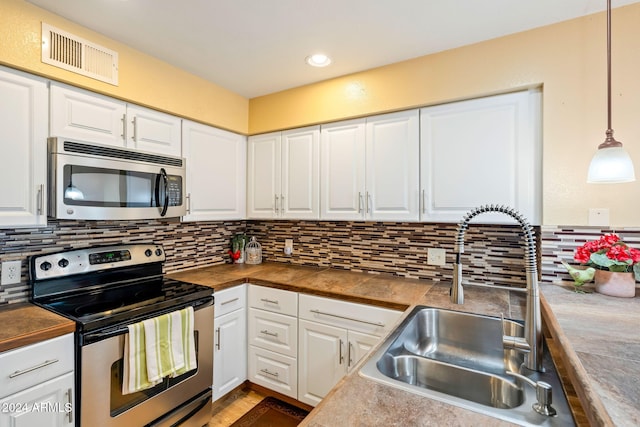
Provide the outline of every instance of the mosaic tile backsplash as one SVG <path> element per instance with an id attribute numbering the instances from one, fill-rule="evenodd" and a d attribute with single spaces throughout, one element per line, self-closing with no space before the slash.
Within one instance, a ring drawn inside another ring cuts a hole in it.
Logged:
<path id="1" fill-rule="evenodd" d="M 59 221 L 50 219 L 47 227 L 39 228 L 9 229 L 0 229 L 0 261 L 11 260 L 22 260 L 21 284 L 0 286 L 0 304 L 27 301 L 29 296 L 27 257 L 44 253 L 93 246 L 101 246 L 131 243 L 155 243 L 162 244 L 166 253 L 165 272 L 171 272 L 194 267 L 228 262 L 229 258 L 227 252 L 231 236 L 244 230 L 246 226 L 245 221 L 181 223 L 177 220 L 163 221 Z"/>
<path id="2" fill-rule="evenodd" d="M 22 260 L 22 282 L 15 285 L 0 286 L 0 304 L 26 301 L 29 297 L 27 258 L 32 255 L 97 245 L 115 245 L 125 243 L 159 243 L 164 246 L 167 256 L 165 271 L 170 272 L 207 265 L 230 262 L 227 252 L 231 236 L 244 231 L 258 239 L 263 248 L 263 260 L 267 261 L 334 268 L 365 272 L 393 274 L 402 277 L 449 282 L 452 277 L 453 250 L 457 224 L 369 222 L 297 221 L 230 221 L 183 223 L 177 221 L 62 221 L 51 220 L 45 228 L 0 229 L 0 260 Z M 520 287 L 525 285 L 522 236 L 518 226 L 502 225 L 479 225 L 471 224 L 465 235 L 465 250 L 462 258 L 464 282 Z M 572 280 L 558 261 L 562 258 L 572 263 L 574 249 L 588 240 L 596 239 L 603 233 L 616 232 L 632 246 L 640 248 L 640 229 L 613 230 L 588 227 L 566 227 L 544 226 L 536 228 L 536 236 L 539 242 L 539 262 L 542 280 L 570 285 Z M 446 249 L 446 265 L 442 267 L 427 265 L 427 250 L 432 247 Z M 294 250 L 292 256 L 286 256 L 283 251 L 286 238 L 294 239 Z"/>

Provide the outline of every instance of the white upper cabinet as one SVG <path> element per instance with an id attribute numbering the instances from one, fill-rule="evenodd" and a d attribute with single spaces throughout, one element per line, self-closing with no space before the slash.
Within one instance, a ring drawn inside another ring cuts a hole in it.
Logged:
<path id="1" fill-rule="evenodd" d="M 319 126 L 312 126 L 283 132 L 281 151 L 282 156 L 281 167 L 281 216 L 285 218 L 306 219 L 319 219 L 319 187 L 320 147 Z"/>
<path id="2" fill-rule="evenodd" d="M 419 215 L 419 123 L 417 110 L 406 111 L 323 125 L 321 134 L 322 184 L 321 193 L 322 219 L 351 220 L 416 221 Z"/>
<path id="3" fill-rule="evenodd" d="M 182 120 L 178 117 L 163 113 L 153 110 L 132 105 L 127 105 L 127 123 L 127 147 L 149 152 L 178 156 L 182 156 L 181 143 L 181 124 Z"/>
<path id="4" fill-rule="evenodd" d="M 91 142 L 135 149 L 148 152 L 177 156 L 181 156 L 181 119 L 164 113 L 130 104 L 112 98 L 52 81 L 50 103 L 50 136 L 66 137 Z"/>
<path id="5" fill-rule="evenodd" d="M 365 119 L 355 119 L 321 126 L 321 218 L 333 220 L 360 220 L 364 218 L 365 175 Z"/>
<path id="6" fill-rule="evenodd" d="M 419 217 L 419 148 L 420 144 L 418 110 L 410 110 L 367 118 L 366 127 L 366 182 L 365 209 L 368 218 L 376 220 L 395 221 L 417 221 Z"/>
<path id="7" fill-rule="evenodd" d="M 101 95 L 55 82 L 51 82 L 50 91 L 50 136 L 66 137 L 86 141 L 116 146 L 125 147 L 125 128 L 124 124 L 126 113 L 126 103 Z"/>
<path id="8" fill-rule="evenodd" d="M 47 110 L 48 92 L 46 80 L 0 66 L 0 151 L 2 155 L 0 162 L 0 180 L 4 183 L 0 200 L 0 227 L 42 226 L 46 225 L 46 189 L 48 108 Z"/>
<path id="9" fill-rule="evenodd" d="M 458 102 L 421 109 L 421 182 L 422 198 L 421 217 L 422 221 L 447 222 L 457 222 L 472 208 L 486 204 L 500 204 L 515 208 L 533 224 L 541 224 L 541 95 L 538 89 Z M 512 223 L 507 216 L 499 214 L 486 214 L 476 218 L 475 222 L 494 223 Z"/>
<path id="10" fill-rule="evenodd" d="M 281 185 L 280 167 L 281 161 L 280 151 L 281 143 L 281 132 L 277 132 L 255 136 L 248 137 L 248 147 L 247 162 L 248 172 L 247 195 L 247 217 L 252 218 L 258 218 L 267 219 L 279 217 L 281 207 L 280 203 Z"/>
<path id="11" fill-rule="evenodd" d="M 248 155 L 247 217 L 254 218 L 319 219 L 319 160 L 320 134 L 318 125 L 284 132 L 277 132 L 249 137 L 248 143 Z"/>
<path id="12" fill-rule="evenodd" d="M 182 129 L 183 154 L 186 159 L 187 171 L 186 188 L 188 200 L 187 204 L 188 214 L 182 219 L 186 221 L 209 220 L 231 220 L 244 219 L 246 212 L 246 137 L 241 135 L 185 120 Z"/>

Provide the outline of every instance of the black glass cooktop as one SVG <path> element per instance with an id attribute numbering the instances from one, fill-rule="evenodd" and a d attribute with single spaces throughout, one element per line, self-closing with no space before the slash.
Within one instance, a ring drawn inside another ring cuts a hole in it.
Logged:
<path id="1" fill-rule="evenodd" d="M 178 309 L 195 301 L 212 297 L 213 290 L 208 287 L 187 282 L 183 282 L 161 276 L 122 283 L 117 283 L 92 291 L 78 293 L 74 295 L 54 296 L 39 298 L 35 303 L 77 322 L 79 330 L 86 331 L 118 324 L 123 322 L 134 323 L 141 320 L 169 309 Z"/>

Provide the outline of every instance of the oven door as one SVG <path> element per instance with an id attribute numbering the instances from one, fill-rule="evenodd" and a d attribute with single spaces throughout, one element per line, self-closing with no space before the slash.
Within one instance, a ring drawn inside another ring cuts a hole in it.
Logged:
<path id="1" fill-rule="evenodd" d="M 198 368 L 179 377 L 168 380 L 150 389 L 122 396 L 122 374 L 125 333 L 80 347 L 80 390 L 78 394 L 80 411 L 80 425 L 84 427 L 99 426 L 109 427 L 122 426 L 166 425 L 163 420 L 184 420 L 184 426 L 201 426 L 207 424 L 211 416 L 211 402 L 205 395 L 212 387 L 213 345 L 213 305 L 195 310 L 194 323 Z"/>

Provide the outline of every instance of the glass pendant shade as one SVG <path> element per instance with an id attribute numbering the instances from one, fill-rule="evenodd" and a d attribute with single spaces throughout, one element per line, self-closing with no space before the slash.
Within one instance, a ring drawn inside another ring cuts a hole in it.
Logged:
<path id="1" fill-rule="evenodd" d="M 635 181 L 635 175 L 632 161 L 625 149 L 621 146 L 613 147 L 599 148 L 592 159 L 588 171 L 587 183 L 622 183 Z"/>

